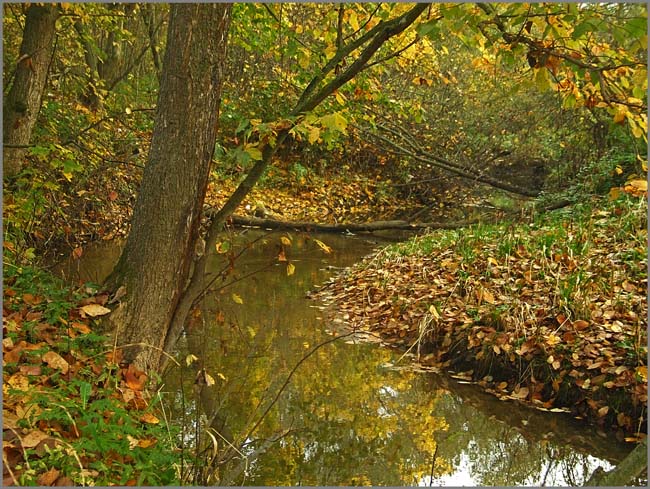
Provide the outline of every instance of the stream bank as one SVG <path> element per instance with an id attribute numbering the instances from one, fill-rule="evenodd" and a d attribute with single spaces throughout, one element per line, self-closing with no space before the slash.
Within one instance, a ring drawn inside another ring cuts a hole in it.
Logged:
<path id="1" fill-rule="evenodd" d="M 645 437 L 647 413 L 647 280 L 646 219 L 647 205 L 644 199 L 623 198 L 614 202 L 598 201 L 590 205 L 549 214 L 533 223 L 521 225 L 475 226 L 458 232 L 438 231 L 380 251 L 340 274 L 315 295 L 330 304 L 329 315 L 344 331 L 357 330 L 361 336 L 380 337 L 383 344 L 412 353 L 414 362 L 426 369 L 455 372 L 456 376 L 476 383 L 502 400 L 514 400 L 546 411 L 565 411 L 605 428 L 615 428 L 619 438 L 634 442 Z"/>

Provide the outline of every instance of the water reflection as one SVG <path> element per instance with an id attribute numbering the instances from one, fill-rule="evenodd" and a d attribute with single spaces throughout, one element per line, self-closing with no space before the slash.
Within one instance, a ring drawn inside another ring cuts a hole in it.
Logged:
<path id="1" fill-rule="evenodd" d="M 316 237 L 335 250 L 327 256 L 312 238 L 293 234 L 291 247 L 284 246 L 286 259 L 295 266 L 295 273 L 287 275 L 287 262 L 276 259 L 283 247 L 279 234 L 271 234 L 237 261 L 229 280 L 243 277 L 255 270 L 263 270 L 206 298 L 190 322 L 187 335 L 179 343 L 179 359 L 192 354 L 200 359 L 192 365 L 168 372 L 166 390 L 173 394 L 173 416 L 217 429 L 219 456 L 211 482 L 226 485 L 507 485 L 581 485 L 598 464 L 606 468 L 620 460 L 632 448 L 601 439 L 590 429 L 562 417 L 523 409 L 490 398 L 470 386 L 461 386 L 439 377 L 384 367 L 399 358 L 390 351 L 369 344 L 350 345 L 340 340 L 315 348 L 331 338 L 324 332 L 328 326 L 304 294 L 315 284 L 323 282 L 332 272 L 326 268 L 352 265 L 376 245 L 356 238 L 329 235 Z M 194 385 L 198 370 L 204 368 L 216 384 L 210 387 Z M 220 270 L 224 264 L 224 256 L 214 258 L 213 269 Z M 185 434 L 211 441 L 201 429 Z M 234 248 L 244 246 L 241 238 L 236 238 Z"/>

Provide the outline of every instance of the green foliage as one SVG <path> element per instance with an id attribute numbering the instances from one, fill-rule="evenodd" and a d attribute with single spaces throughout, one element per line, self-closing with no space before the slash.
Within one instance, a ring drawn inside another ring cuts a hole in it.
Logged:
<path id="1" fill-rule="evenodd" d="M 80 324 L 75 307 L 95 289 L 89 285 L 82 290 L 71 290 L 50 274 L 38 268 L 10 265 L 5 268 L 5 287 L 12 292 L 4 297 L 6 311 L 15 312 L 7 326 L 11 330 L 6 337 L 14 344 L 37 344 L 23 351 L 17 363 L 7 363 L 4 370 L 5 380 L 10 379 L 4 386 L 6 406 L 19 406 L 23 413 L 16 423 L 28 434 L 49 435 L 51 443 L 26 446 L 23 462 L 13 467 L 21 485 L 39 485 L 44 473 L 58 471 L 59 477 L 66 477 L 76 485 L 173 485 L 178 483 L 177 474 L 178 455 L 173 449 L 177 430 L 158 421 L 153 415 L 158 397 L 152 402 L 133 407 L 122 394 L 126 386 L 120 380 L 120 368 L 106 357 L 107 338 Z M 27 308 L 36 321 L 21 320 L 21 312 Z M 43 321 L 52 326 L 43 330 Z M 11 379 L 25 379 L 14 384 Z M 60 364 L 46 359 L 54 357 Z M 61 363 L 65 364 L 65 374 L 61 369 Z M 19 382 L 29 382 L 29 388 Z"/>

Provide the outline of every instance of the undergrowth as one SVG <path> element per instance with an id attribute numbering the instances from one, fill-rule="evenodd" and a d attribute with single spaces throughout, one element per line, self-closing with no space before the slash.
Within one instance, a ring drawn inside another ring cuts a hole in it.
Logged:
<path id="1" fill-rule="evenodd" d="M 98 305 L 92 286 L 73 291 L 48 273 L 36 268 L 5 263 L 3 307 L 3 435 L 4 445 L 3 460 L 6 471 L 5 482 L 14 485 L 173 485 L 178 483 L 180 454 L 176 449 L 176 429 L 164 420 L 164 412 L 157 395 L 145 391 L 146 375 L 132 367 L 124 368 L 118 364 L 119 356 L 107 344 L 107 338 L 95 333 L 93 321 L 83 311 L 84 306 Z"/>

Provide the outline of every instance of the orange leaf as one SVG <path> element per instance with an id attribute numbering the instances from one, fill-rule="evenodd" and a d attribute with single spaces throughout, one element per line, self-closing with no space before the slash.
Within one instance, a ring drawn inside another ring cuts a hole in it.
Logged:
<path id="1" fill-rule="evenodd" d="M 160 421 L 157 417 L 150 413 L 145 413 L 140 417 L 140 421 L 150 424 L 156 424 L 160 423 Z"/>
<path id="2" fill-rule="evenodd" d="M 147 377 L 144 373 L 140 371 L 131 363 L 124 375 L 125 383 L 126 381 L 127 386 L 135 391 L 139 391 L 143 390 Z"/>

